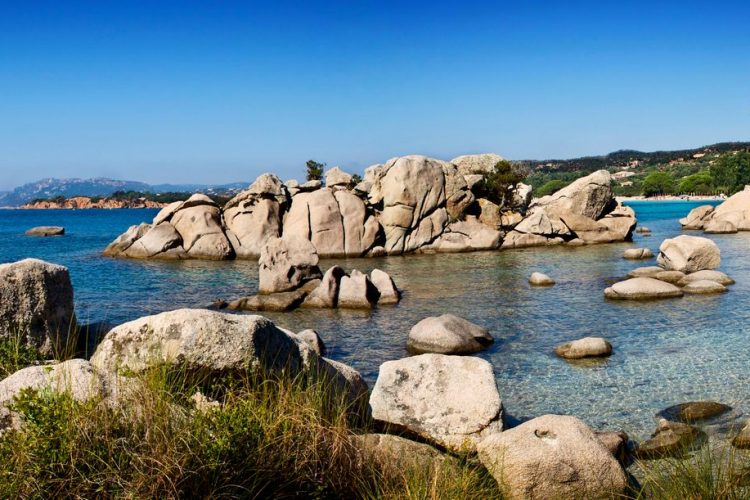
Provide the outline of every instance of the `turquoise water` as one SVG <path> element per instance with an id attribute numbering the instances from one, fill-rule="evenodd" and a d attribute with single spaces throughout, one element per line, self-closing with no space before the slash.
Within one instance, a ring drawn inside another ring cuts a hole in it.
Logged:
<path id="1" fill-rule="evenodd" d="M 750 233 L 710 236 L 722 249 L 722 269 L 738 281 L 726 295 L 707 297 L 693 296 L 657 302 L 635 303 L 604 301 L 602 290 L 636 266 L 653 265 L 654 261 L 634 262 L 620 258 L 625 247 L 646 246 L 657 252 L 661 240 L 681 233 L 677 219 L 702 202 L 632 202 L 641 223 L 654 231 L 649 237 L 635 236 L 635 242 L 576 248 L 548 248 L 452 255 L 430 255 L 335 261 L 348 269 L 368 270 L 377 267 L 390 273 L 405 293 L 401 304 L 368 312 L 342 310 L 267 314 L 281 325 L 296 330 L 315 327 L 327 343 L 331 357 L 354 365 L 372 383 L 382 362 L 406 356 L 405 343 L 410 327 L 425 316 L 451 312 L 488 327 L 497 340 L 491 348 L 479 355 L 493 364 L 506 412 L 516 418 L 526 418 L 552 412 L 576 415 L 598 429 L 623 429 L 641 440 L 654 430 L 654 414 L 665 407 L 686 400 L 715 399 L 738 406 L 738 411 L 748 413 L 750 352 L 746 339 L 750 323 Z M 34 256 L 70 267 L 79 316 L 84 322 L 105 321 L 115 323 L 178 307 L 204 307 L 217 298 L 231 299 L 257 291 L 257 265 L 253 262 L 146 262 L 102 258 L 99 252 L 129 225 L 152 218 L 156 211 L 144 210 L 45 211 L 0 211 L 0 261 L 6 262 Z M 572 364 L 555 357 L 551 349 L 561 342 L 589 335 L 605 336 L 614 344 L 615 354 L 604 363 Z M 33 238 L 22 235 L 24 229 L 39 225 L 65 225 L 68 234 L 59 238 Z M 529 287 L 526 280 L 535 269 L 549 274 L 557 280 L 557 286 L 541 289 Z"/>

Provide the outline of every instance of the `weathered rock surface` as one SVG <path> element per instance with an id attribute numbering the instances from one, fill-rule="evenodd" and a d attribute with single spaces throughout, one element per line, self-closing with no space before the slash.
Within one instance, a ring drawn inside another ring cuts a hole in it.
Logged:
<path id="1" fill-rule="evenodd" d="M 68 392 L 74 400 L 82 402 L 104 396 L 105 390 L 105 382 L 103 378 L 97 375 L 88 361 L 81 359 L 73 359 L 61 363 L 28 367 L 20 370 L 0 381 L 0 429 L 10 426 L 16 426 L 20 423 L 17 415 L 13 415 L 8 407 L 24 388 L 39 391 Z"/>
<path id="2" fill-rule="evenodd" d="M 684 286 L 691 282 L 705 280 L 714 281 L 722 285 L 731 285 L 735 283 L 735 281 L 723 272 L 712 270 L 702 270 L 683 276 L 679 282 L 679 286 Z"/>
<path id="3" fill-rule="evenodd" d="M 554 352 L 559 356 L 568 359 L 578 359 L 590 357 L 604 357 L 612 355 L 612 346 L 606 339 L 599 337 L 587 337 L 569 342 L 556 347 Z"/>
<path id="4" fill-rule="evenodd" d="M 643 300 L 659 299 L 676 297 L 680 297 L 684 294 L 681 289 L 669 283 L 652 278 L 646 277 L 638 277 L 629 279 L 614 284 L 610 287 L 604 290 L 605 298 L 614 299 Z"/>
<path id="5" fill-rule="evenodd" d="M 621 466 L 590 428 L 575 417 L 554 415 L 546 415 L 531 420 L 511 429 L 489 436 L 478 445 L 479 458 L 496 479 L 504 493 L 513 499 L 585 498 L 590 499 L 606 499 L 624 495 L 627 485 L 626 476 Z"/>
<path id="6" fill-rule="evenodd" d="M 125 256 L 132 258 L 147 259 L 145 258 L 159 257 L 164 258 L 166 253 L 172 249 L 176 249 L 182 245 L 182 238 L 173 225 L 168 222 L 162 222 L 161 224 L 154 226 L 147 230 L 143 236 L 134 242 L 123 252 Z M 168 256 L 179 255 L 174 253 L 169 253 Z"/>
<path id="7" fill-rule="evenodd" d="M 679 220 L 684 229 L 702 229 L 707 233 L 726 234 L 750 230 L 750 186 L 746 186 L 745 189 L 731 196 L 715 208 L 708 205 L 695 208 L 684 218 Z"/>
<path id="8" fill-rule="evenodd" d="M 335 308 L 338 304 L 338 300 L 340 281 L 346 274 L 344 270 L 338 266 L 332 266 L 324 274 L 320 284 L 307 296 L 302 304 L 302 307 L 311 308 Z"/>
<path id="9" fill-rule="evenodd" d="M 714 210 L 714 207 L 710 205 L 702 205 L 691 210 L 686 217 L 680 219 L 679 221 L 683 229 L 702 229 L 711 216 Z"/>
<path id="10" fill-rule="evenodd" d="M 423 248 L 443 253 L 450 253 L 469 252 L 483 250 L 493 250 L 500 247 L 502 239 L 502 234 L 498 231 L 491 228 L 475 219 L 460 221 L 449 224 L 443 233 L 439 236 L 435 242 Z"/>
<path id="11" fill-rule="evenodd" d="M 280 238 L 271 238 L 263 248 L 259 261 L 259 290 L 262 294 L 289 291 L 298 288 L 307 281 L 319 278 L 322 276 L 318 266 L 319 258 L 315 248 L 309 240 L 303 237 L 292 235 L 286 235 Z"/>
<path id="12" fill-rule="evenodd" d="M 494 169 L 498 162 L 502 161 L 503 157 L 494 153 L 487 153 L 483 154 L 473 154 L 460 156 L 453 159 L 449 162 L 455 165 L 460 173 L 465 176 L 474 174 L 485 175 L 489 173 Z"/>
<path id="13" fill-rule="evenodd" d="M 151 225 L 144 223 L 143 224 L 130 226 L 127 231 L 119 236 L 105 248 L 102 255 L 111 257 L 122 256 L 127 249 L 136 241 L 144 235 L 151 227 Z"/>
<path id="14" fill-rule="evenodd" d="M 538 272 L 533 272 L 529 278 L 529 283 L 534 286 L 551 286 L 556 283 L 554 279 L 545 274 Z"/>
<path id="15" fill-rule="evenodd" d="M 664 240 L 660 246 L 660 252 L 656 262 L 666 270 L 676 270 L 688 273 L 719 267 L 721 260 L 719 247 L 710 239 L 695 236 L 681 235 L 674 238 Z"/>
<path id="16" fill-rule="evenodd" d="M 640 444 L 635 451 L 635 456 L 640 459 L 656 459 L 668 457 L 681 457 L 688 451 L 700 445 L 705 441 L 706 437 L 705 433 L 697 428 L 687 424 L 676 422 L 671 422 L 661 418 L 658 424 L 657 429 L 650 439 Z"/>
<path id="17" fill-rule="evenodd" d="M 652 275 L 655 279 L 680 286 L 680 282 L 686 275 L 680 271 L 659 271 Z"/>
<path id="18" fill-rule="evenodd" d="M 341 308 L 362 309 L 369 309 L 378 303 L 379 295 L 379 291 L 366 275 L 354 269 L 350 275 L 341 277 L 338 296 L 337 307 Z"/>
<path id="19" fill-rule="evenodd" d="M 36 259 L 25 259 L 17 262 L 0 265 L 0 338 L 19 338 L 24 345 L 37 347 L 43 355 L 50 355 L 63 351 L 68 345 L 70 335 L 76 328 L 72 286 L 67 268 Z"/>
<path id="20" fill-rule="evenodd" d="M 335 187 L 348 188 L 352 186 L 353 179 L 352 175 L 345 172 L 338 167 L 333 167 L 326 172 L 325 177 L 325 181 L 326 187 L 330 188 Z"/>
<path id="21" fill-rule="evenodd" d="M 704 232 L 708 234 L 733 234 L 738 232 L 738 229 L 735 224 L 728 220 L 711 220 L 706 224 L 704 228 Z"/>
<path id="22" fill-rule="evenodd" d="M 35 236 L 53 236 L 64 235 L 65 231 L 64 227 L 58 226 L 40 226 L 29 229 L 25 233 L 26 235 Z"/>
<path id="23" fill-rule="evenodd" d="M 423 354 L 417 356 L 383 363 L 370 398 L 373 419 L 414 434 L 453 451 L 472 451 L 483 437 L 502 431 L 502 403 L 498 392 L 492 367 L 488 362 L 474 357 Z"/>
<path id="24" fill-rule="evenodd" d="M 261 316 L 227 314 L 214 311 L 193 309 L 180 309 L 138 319 L 118 326 L 107 333 L 91 359 L 92 366 L 102 372 L 119 373 L 139 373 L 151 366 L 161 364 L 210 373 L 228 373 L 247 370 L 261 367 L 273 371 L 285 370 L 293 375 L 304 368 L 308 347 L 278 328 L 269 320 Z"/>
<path id="25" fill-rule="evenodd" d="M 291 310 L 301 305 L 307 294 L 304 290 L 294 290 L 293 291 L 281 292 L 266 294 L 260 294 L 235 300 L 229 303 L 227 307 L 231 310 L 260 311 L 274 311 L 278 312 Z"/>
<path id="26" fill-rule="evenodd" d="M 435 448 L 427 444 L 421 443 L 390 434 L 373 434 L 358 435 L 351 438 L 353 444 L 358 451 L 359 459 L 362 463 L 367 464 L 377 463 L 381 468 L 386 468 L 395 471 L 413 470 L 415 467 L 430 470 L 435 468 L 442 462 L 449 459 L 447 455 L 443 455 Z"/>
<path id="27" fill-rule="evenodd" d="M 492 343 L 493 339 L 487 329 L 452 314 L 444 314 L 440 316 L 426 318 L 420 321 L 411 328 L 407 343 L 407 349 L 413 353 L 466 354 L 478 352 L 484 349 Z"/>
<path id="28" fill-rule="evenodd" d="M 579 215 L 595 220 L 604 216 L 613 205 L 613 198 L 611 184 L 611 177 L 608 171 L 600 170 L 573 182 L 551 195 L 545 196 L 537 200 L 530 206 L 531 210 L 545 208 L 548 213 L 571 213 Z"/>
<path id="29" fill-rule="evenodd" d="M 732 438 L 732 445 L 739 449 L 750 449 L 750 422 L 749 422 Z"/>
<path id="30" fill-rule="evenodd" d="M 727 291 L 726 287 L 717 282 L 709 280 L 698 280 L 696 281 L 692 281 L 685 285 L 682 289 L 684 293 L 693 294 L 710 294 L 723 293 Z"/>
<path id="31" fill-rule="evenodd" d="M 732 410 L 731 406 L 721 403 L 713 401 L 690 401 L 692 402 L 681 403 L 667 408 L 659 412 L 657 415 L 669 421 L 685 423 L 694 423 L 710 419 L 726 413 Z"/>
<path id="32" fill-rule="evenodd" d="M 305 342 L 320 356 L 326 356 L 326 347 L 321 337 L 315 330 L 311 329 L 305 329 L 305 330 L 298 332 L 297 336 Z"/>
<path id="33" fill-rule="evenodd" d="M 370 274 L 370 280 L 377 289 L 379 293 L 378 304 L 388 305 L 389 304 L 397 304 L 400 300 L 401 295 L 392 278 L 385 272 L 378 269 L 373 269 Z"/>
<path id="34" fill-rule="evenodd" d="M 653 257 L 653 254 L 650 249 L 646 248 L 632 248 L 624 251 L 623 258 L 631 260 L 636 260 L 649 259 Z"/>
<path id="35" fill-rule="evenodd" d="M 442 162 L 422 156 L 415 155 L 390 159 L 383 167 L 373 185 L 369 198 L 371 204 L 376 205 L 382 204 L 383 208 L 379 218 L 385 233 L 385 249 L 390 255 L 413 251 L 424 245 L 432 242 L 442 233 L 448 221 L 448 214 L 445 205 L 445 178 Z"/>
<path id="36" fill-rule="evenodd" d="M 234 251 L 225 234 L 222 224 L 221 211 L 209 197 L 199 194 L 193 194 L 172 217 L 169 221 L 182 238 L 182 246 L 189 256 L 200 259 L 219 260 L 230 258 L 234 256 Z"/>

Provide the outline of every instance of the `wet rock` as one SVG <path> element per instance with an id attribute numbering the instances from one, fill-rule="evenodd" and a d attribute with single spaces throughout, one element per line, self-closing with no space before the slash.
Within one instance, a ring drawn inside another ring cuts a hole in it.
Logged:
<path id="1" fill-rule="evenodd" d="M 531 420 L 511 429 L 489 436 L 478 445 L 479 459 L 496 479 L 503 493 L 512 499 L 582 498 L 611 498 L 625 495 L 627 480 L 622 467 L 589 427 L 575 417 L 555 415 L 546 415 Z"/>
<path id="2" fill-rule="evenodd" d="M 711 240 L 706 238 L 686 235 L 681 235 L 674 238 L 664 240 L 661 245 L 657 263 L 666 270 L 676 270 L 689 273 L 707 269 L 714 269 L 720 266 L 721 260 L 719 247 Z"/>
<path id="3" fill-rule="evenodd" d="M 487 329 L 452 314 L 444 314 L 440 316 L 424 318 L 411 328 L 407 343 L 407 349 L 412 353 L 467 354 L 478 352 L 484 349 L 492 343 L 493 339 Z"/>
<path id="4" fill-rule="evenodd" d="M 653 254 L 650 249 L 646 248 L 632 248 L 624 251 L 623 258 L 631 260 L 636 260 L 649 259 L 653 257 Z"/>
<path id="5" fill-rule="evenodd" d="M 502 405 L 491 364 L 486 361 L 475 357 L 423 354 L 417 356 L 383 363 L 370 398 L 373 419 L 382 423 L 411 433 L 453 451 L 472 451 L 483 437 L 502 431 Z"/>
<path id="6" fill-rule="evenodd" d="M 545 274 L 538 272 L 533 272 L 529 278 L 529 283 L 534 286 L 553 286 L 556 282 L 552 278 Z"/>
<path id="7" fill-rule="evenodd" d="M 53 236 L 64 235 L 65 231 L 64 227 L 58 226 L 40 226 L 29 229 L 25 233 L 26 235 L 35 236 L 42 236 L 44 237 L 49 236 Z"/>
<path id="8" fill-rule="evenodd" d="M 732 410 L 731 406 L 721 403 L 713 401 L 695 401 L 678 404 L 669 407 L 659 412 L 658 416 L 672 422 L 693 423 L 710 419 L 724 414 Z"/>
<path id="9" fill-rule="evenodd" d="M 669 283 L 652 278 L 644 277 L 638 277 L 615 283 L 604 291 L 605 298 L 611 299 L 646 300 L 679 297 L 683 296 L 683 291 L 679 288 Z"/>
<path id="10" fill-rule="evenodd" d="M 723 272 L 712 270 L 702 270 L 684 276 L 679 282 L 679 286 L 684 286 L 692 282 L 705 280 L 714 281 L 722 285 L 731 285 L 735 283 L 735 281 Z"/>
<path id="11" fill-rule="evenodd" d="M 726 287 L 717 282 L 709 280 L 699 280 L 697 281 L 691 281 L 682 288 L 683 292 L 689 294 L 712 294 L 723 293 L 727 291 Z"/>
<path id="12" fill-rule="evenodd" d="M 635 456 L 640 459 L 656 459 L 670 457 L 681 457 L 689 451 L 703 444 L 706 439 L 705 433 L 697 428 L 687 424 L 676 422 L 671 422 L 661 418 L 658 424 L 657 429 L 650 439 L 640 444 L 635 451 Z"/>
<path id="13" fill-rule="evenodd" d="M 309 240 L 299 236 L 287 235 L 281 238 L 271 238 L 263 248 L 259 261 L 259 291 L 264 294 L 287 291 L 298 288 L 306 282 L 321 277 L 321 273 L 318 266 L 319 258 L 315 248 Z"/>
<path id="14" fill-rule="evenodd" d="M 228 304 L 228 309 L 233 310 L 258 311 L 277 311 L 275 312 L 288 311 L 297 308 L 303 301 L 308 293 L 302 290 L 294 290 L 294 291 L 271 293 L 273 294 L 261 294 L 238 299 L 233 301 Z"/>
<path id="15" fill-rule="evenodd" d="M 732 440 L 732 445 L 739 449 L 750 449 L 750 422 L 748 422 L 735 436 Z"/>
<path id="16" fill-rule="evenodd" d="M 647 266 L 634 269 L 629 272 L 627 276 L 631 278 L 648 277 L 655 277 L 659 273 L 663 272 L 665 270 L 658 266 Z"/>
<path id="17" fill-rule="evenodd" d="M 25 259 L 14 263 L 0 264 L 0 338 L 18 337 L 24 345 L 37 347 L 42 354 L 49 356 L 64 351 L 68 345 L 71 333 L 75 331 L 76 321 L 74 312 L 73 289 L 67 268 L 36 259 Z"/>
<path id="18" fill-rule="evenodd" d="M 578 359 L 590 357 L 604 357 L 612 355 L 612 345 L 607 341 L 600 337 L 587 337 L 576 340 L 566 343 L 555 348 L 555 353 L 562 358 L 571 359 Z"/>
<path id="19" fill-rule="evenodd" d="M 651 229 L 645 226 L 638 226 L 635 230 L 636 233 L 646 235 L 651 234 Z"/>
<path id="20" fill-rule="evenodd" d="M 397 304 L 400 300 L 400 293 L 391 277 L 385 272 L 378 269 L 373 269 L 370 274 L 370 280 L 377 289 L 379 293 L 378 304 L 388 305 L 389 304 Z"/>

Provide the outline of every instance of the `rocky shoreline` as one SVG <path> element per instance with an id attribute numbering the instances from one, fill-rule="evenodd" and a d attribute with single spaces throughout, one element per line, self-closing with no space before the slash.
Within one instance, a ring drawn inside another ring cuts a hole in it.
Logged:
<path id="1" fill-rule="evenodd" d="M 25 204 L 18 208 L 23 209 L 41 210 L 44 209 L 118 209 L 163 208 L 168 204 L 145 199 L 133 199 L 135 200 L 101 198 L 97 199 L 84 196 L 79 196 L 58 200 L 43 200 Z"/>
<path id="2" fill-rule="evenodd" d="M 240 193 L 222 207 L 203 194 L 195 194 L 186 201 L 169 204 L 150 222 L 131 227 L 104 250 L 106 256 L 157 259 L 257 259 L 269 238 L 290 235 L 300 236 L 311 242 L 321 257 L 355 257 L 425 253 L 463 252 L 556 245 L 579 245 L 625 241 L 630 239 L 637 222 L 633 210 L 618 203 L 613 197 L 610 174 L 604 170 L 592 173 L 555 193 L 532 201 L 531 187 L 521 184 L 515 186 L 513 200 L 504 208 L 479 195 L 479 185 L 501 159 L 497 154 L 461 156 L 449 162 L 416 155 L 395 158 L 365 170 L 364 180 L 354 185 L 353 176 L 335 167 L 326 173 L 325 186 L 319 180 L 301 184 L 293 180 L 284 183 L 274 174 L 263 174 L 246 190 Z"/>

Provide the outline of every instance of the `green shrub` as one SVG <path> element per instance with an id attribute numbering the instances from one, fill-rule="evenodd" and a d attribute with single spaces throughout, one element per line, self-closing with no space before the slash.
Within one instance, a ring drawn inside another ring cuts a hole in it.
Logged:
<path id="1" fill-rule="evenodd" d="M 0 339 L 0 380 L 3 379 L 21 369 L 39 363 L 43 359 L 38 350 L 33 347 L 24 345 L 19 336 L 12 335 L 8 338 Z"/>
<path id="2" fill-rule="evenodd" d="M 489 173 L 485 174 L 481 181 L 477 185 L 475 190 L 479 198 L 485 198 L 503 208 L 512 203 L 514 193 L 516 186 L 524 180 L 526 176 L 524 172 L 519 167 L 515 166 L 506 160 L 500 160 Z"/>
<path id="3" fill-rule="evenodd" d="M 535 196 L 540 197 L 550 195 L 563 188 L 567 186 L 570 183 L 560 179 L 555 179 L 547 182 L 534 192 Z"/>

